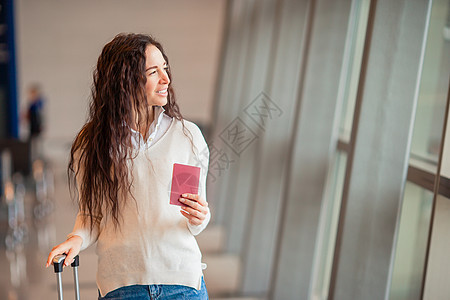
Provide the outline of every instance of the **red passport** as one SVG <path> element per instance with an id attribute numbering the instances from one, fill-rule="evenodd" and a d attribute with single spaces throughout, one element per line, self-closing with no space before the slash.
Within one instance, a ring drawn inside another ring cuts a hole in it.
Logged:
<path id="1" fill-rule="evenodd" d="M 180 202 L 178 200 L 184 192 L 185 193 L 198 194 L 199 181 L 200 177 L 200 167 L 175 163 L 174 163 L 173 167 L 172 182 L 171 186 L 170 203 L 174 205 L 185 206 Z"/>

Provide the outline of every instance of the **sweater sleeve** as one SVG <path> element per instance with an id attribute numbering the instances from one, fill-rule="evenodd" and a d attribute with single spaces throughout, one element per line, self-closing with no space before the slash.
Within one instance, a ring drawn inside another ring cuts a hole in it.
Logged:
<path id="1" fill-rule="evenodd" d="M 99 221 L 94 225 L 91 233 L 90 229 L 90 225 L 88 216 L 84 215 L 80 212 L 78 212 L 75 222 L 74 228 L 71 233 L 67 235 L 67 239 L 75 235 L 80 236 L 83 241 L 80 250 L 84 250 L 97 241 L 99 233 Z"/>
<path id="2" fill-rule="evenodd" d="M 200 142 L 198 143 L 200 147 L 197 146 L 199 151 L 198 160 L 201 169 L 199 185 L 199 195 L 207 201 L 206 190 L 206 183 L 209 165 L 209 158 L 210 154 L 208 146 L 199 128 L 198 130 L 199 138 Z M 211 218 L 211 214 L 208 206 L 208 212 L 205 219 L 202 224 L 198 225 L 193 225 L 188 221 L 188 227 L 191 232 L 194 236 L 202 232 L 206 228 Z"/>
<path id="3" fill-rule="evenodd" d="M 101 219 L 97 218 L 91 232 L 90 227 L 90 219 L 88 214 L 79 211 L 77 214 L 72 232 L 67 235 L 67 239 L 75 235 L 80 236 L 83 240 L 80 251 L 85 249 L 97 241 L 99 233 L 99 228 L 100 220 Z M 80 172 L 76 173 L 76 182 L 78 193 L 80 196 L 82 178 L 83 174 L 83 170 L 81 168 Z M 79 159 L 79 153 L 76 154 L 76 159 Z"/>

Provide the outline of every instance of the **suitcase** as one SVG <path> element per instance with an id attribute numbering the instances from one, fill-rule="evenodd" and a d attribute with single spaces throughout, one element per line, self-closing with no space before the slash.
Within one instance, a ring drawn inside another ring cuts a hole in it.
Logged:
<path id="1" fill-rule="evenodd" d="M 64 260 L 67 256 L 64 254 L 59 254 L 61 255 L 56 255 L 53 259 L 52 263 L 54 267 L 54 272 L 56 273 L 57 279 L 58 298 L 59 300 L 63 300 L 62 282 L 62 278 L 61 274 L 63 270 L 63 266 Z M 79 256 L 77 255 L 74 259 L 73 264 L 72 262 L 71 266 L 73 269 L 74 282 L 75 288 L 75 298 L 76 300 L 80 300 L 79 291 L 78 271 L 79 261 Z"/>

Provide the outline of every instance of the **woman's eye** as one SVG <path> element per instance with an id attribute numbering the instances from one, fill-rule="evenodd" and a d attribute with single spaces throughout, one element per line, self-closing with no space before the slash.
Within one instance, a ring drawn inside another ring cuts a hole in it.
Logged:
<path id="1" fill-rule="evenodd" d="M 155 74 L 157 71 L 156 70 L 151 72 L 150 71 L 149 75 Z"/>

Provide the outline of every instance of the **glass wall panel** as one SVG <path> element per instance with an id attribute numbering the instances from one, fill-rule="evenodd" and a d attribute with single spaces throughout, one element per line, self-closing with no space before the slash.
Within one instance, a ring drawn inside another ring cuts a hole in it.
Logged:
<path id="1" fill-rule="evenodd" d="M 327 299 L 332 266 L 337 228 L 343 188 L 347 161 L 347 154 L 339 150 L 334 158 L 327 181 L 327 187 L 324 194 L 323 206 L 321 210 L 320 225 L 318 236 L 318 243 L 316 249 L 316 255 L 314 264 L 313 285 L 312 295 L 311 299 Z"/>
<path id="2" fill-rule="evenodd" d="M 416 114 L 410 154 L 410 165 L 436 175 L 440 146 L 445 115 L 445 109 L 448 91 L 450 63 L 450 47 L 447 25 L 449 17 L 449 0 L 436 0 L 432 3 L 425 47 L 425 51 L 420 82 Z M 390 293 L 390 299 L 420 299 L 424 271 L 433 197 L 433 193 L 411 183 L 407 183 L 402 207 L 393 269 Z"/>
<path id="3" fill-rule="evenodd" d="M 411 153 L 410 164 L 436 174 L 438 155 L 444 120 L 444 115 L 449 81 L 450 59 L 450 38 L 449 11 L 450 1 L 446 0 L 434 0 L 432 6 L 424 59 L 422 73 L 419 90 L 419 95 L 411 149 Z"/>
<path id="4" fill-rule="evenodd" d="M 433 223 L 433 230 L 431 242 L 426 280 L 424 295 L 424 299 L 431 299 L 436 300 L 445 299 L 449 299 L 450 291 L 449 279 L 450 275 L 450 260 L 449 256 L 450 242 L 450 199 L 440 195 L 438 195 L 436 201 L 435 213 Z"/>
<path id="5" fill-rule="evenodd" d="M 449 179 L 450 179 L 450 119 L 447 119 L 446 132 L 446 134 L 444 144 L 444 151 L 442 159 L 441 168 L 441 176 L 443 176 Z M 450 23 L 449 25 L 449 30 L 450 28 Z"/>
<path id="6" fill-rule="evenodd" d="M 339 97 L 342 97 L 342 115 L 340 121 L 339 134 L 339 138 L 342 142 L 349 143 L 353 120 L 354 110 L 356 100 L 356 96 L 360 73 L 361 63 L 365 40 L 370 0 L 354 0 L 352 3 L 352 9 L 349 21 L 345 54 L 345 57 L 342 70 Z"/>
<path id="7" fill-rule="evenodd" d="M 425 258 L 432 206 L 433 198 L 433 193 L 417 185 L 408 182 L 406 183 L 403 203 L 401 212 L 394 264 L 389 300 L 409 300 L 420 299 Z"/>
<path id="8" fill-rule="evenodd" d="M 316 255 L 314 260 L 312 286 L 310 293 L 310 299 L 328 299 L 329 286 L 334 254 L 337 229 L 347 162 L 347 153 L 344 151 L 337 151 L 335 155 L 329 171 L 326 187 L 324 193 L 323 205 L 321 209 L 320 224 L 316 247 Z M 350 143 L 351 133 L 359 79 L 367 25 L 370 2 L 370 0 L 353 0 L 352 3 L 347 34 L 338 95 L 338 110 L 342 111 L 338 118 L 339 130 L 338 137 L 341 142 L 346 143 Z"/>

